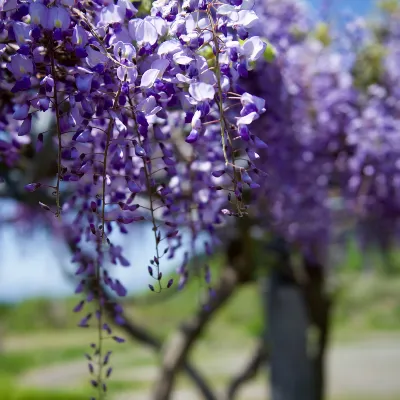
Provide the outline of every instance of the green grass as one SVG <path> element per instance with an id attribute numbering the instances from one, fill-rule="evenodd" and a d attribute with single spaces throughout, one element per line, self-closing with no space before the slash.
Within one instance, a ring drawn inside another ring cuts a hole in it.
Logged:
<path id="1" fill-rule="evenodd" d="M 83 356 L 87 349 L 81 346 L 80 347 L 70 348 L 65 349 L 65 348 L 54 349 L 50 351 L 48 350 L 25 351 L 21 352 L 6 352 L 0 356 L 0 373 L 3 374 L 16 375 L 33 368 L 45 365 L 47 366 L 56 363 L 68 361 L 76 359 L 80 357 L 84 360 Z"/>
<path id="2" fill-rule="evenodd" d="M 363 332 L 400 331 L 400 277 L 388 277 L 380 274 L 359 276 L 354 276 L 354 274 L 349 274 L 342 277 L 344 282 L 340 293 L 339 293 L 335 310 L 334 319 L 335 329 L 342 330 L 353 331 L 359 334 Z"/>
<path id="3" fill-rule="evenodd" d="M 0 395 L 2 400 L 87 400 L 90 396 L 87 394 L 82 394 L 71 392 L 49 391 L 28 390 L 20 391 L 11 390 L 5 393 L 1 388 L 0 390 Z"/>
<path id="4" fill-rule="evenodd" d="M 51 301 L 43 299 L 26 301 L 16 305 L 0 305 L 0 320 L 8 335 L 14 339 L 23 338 L 25 350 L 8 350 L 0 355 L 0 400 L 86 400 L 89 396 L 87 392 L 87 377 L 82 377 L 82 384 L 77 388 L 78 392 L 46 391 L 18 388 L 13 385 L 17 377 L 29 369 L 75 360 L 80 360 L 85 363 L 83 355 L 89 348 L 89 341 L 93 339 L 90 330 L 83 331 L 76 327 L 78 316 L 71 311 L 77 301 L 77 297 L 68 299 Z M 387 276 L 383 273 L 377 256 L 377 273 L 370 275 L 360 274 L 362 259 L 354 243 L 350 242 L 345 262 L 346 267 L 338 270 L 339 282 L 333 318 L 335 338 L 348 337 L 355 340 L 372 332 L 400 332 L 400 275 Z M 250 355 L 255 338 L 261 334 L 263 327 L 263 312 L 260 295 L 260 287 L 256 284 L 249 284 L 239 290 L 225 307 L 221 309 L 207 328 L 199 342 L 193 350 L 193 357 L 197 362 L 218 351 L 222 354 L 225 350 L 229 352 L 240 347 L 247 348 Z M 148 328 L 155 336 L 164 339 L 174 331 L 181 321 L 191 316 L 201 305 L 201 296 L 207 290 L 198 279 L 192 279 L 182 292 L 176 293 L 169 291 L 164 294 L 147 293 L 138 299 L 126 299 L 125 310 L 134 320 Z M 105 346 L 120 354 L 127 351 L 127 345 L 132 354 L 117 364 L 122 367 L 156 364 L 158 359 L 155 355 L 139 353 L 139 346 L 129 342 L 120 346 L 109 340 Z M 109 390 L 113 393 L 131 390 L 149 390 L 149 382 L 123 381 L 116 377 L 109 382 Z M 348 398 L 343 397 L 331 400 L 398 400 L 398 398 Z M 218 278 L 220 261 L 217 257 L 213 262 L 214 280 Z M 35 335 L 41 336 L 40 340 L 29 342 Z M 180 378 L 180 383 L 187 385 L 186 378 Z M 63 335 L 71 336 L 68 340 L 62 342 Z"/>
<path id="5" fill-rule="evenodd" d="M 90 393 L 87 389 L 83 391 L 66 391 L 42 390 L 27 388 L 20 388 L 16 386 L 8 379 L 0 378 L 0 399 L 3 400 L 88 400 Z"/>
<path id="6" fill-rule="evenodd" d="M 388 276 L 378 273 L 371 275 L 360 274 L 352 270 L 340 273 L 339 291 L 336 296 L 334 316 L 334 330 L 346 329 L 360 332 L 373 330 L 380 331 L 400 331 L 400 275 Z M 198 279 L 193 279 L 182 292 L 168 296 L 153 294 L 147 294 L 139 299 L 140 305 L 134 300 L 127 299 L 125 306 L 127 314 L 154 333 L 158 337 L 162 339 L 178 326 L 181 321 L 189 317 L 201 307 L 201 295 L 206 289 L 199 284 Z M 249 284 L 239 290 L 225 307 L 220 310 L 202 337 L 210 339 L 217 337 L 221 331 L 229 331 L 233 339 L 244 336 L 253 338 L 258 336 L 263 329 L 262 308 L 259 287 L 255 284 Z M 13 312 L 7 315 L 3 320 L 8 335 L 26 332 L 40 332 L 57 337 L 62 336 L 65 331 L 58 328 L 51 323 L 43 323 L 28 327 L 30 319 L 37 320 L 37 316 L 42 314 L 43 299 L 35 305 L 34 301 L 23 302 L 14 307 Z M 61 308 L 71 309 L 75 303 L 77 299 L 55 300 Z M 68 322 L 68 330 L 79 332 L 74 322 Z M 24 327 L 21 316 L 30 314 L 30 318 Z M 76 322 L 77 316 L 71 312 L 71 318 Z M 357 255 L 350 256 L 355 264 Z M 74 354 L 74 349 L 69 354 Z"/>
<path id="7" fill-rule="evenodd" d="M 150 389 L 150 383 L 148 382 L 141 382 L 133 380 L 129 381 L 113 379 L 110 379 L 108 383 L 107 384 L 107 388 L 108 392 L 112 393 L 116 393 L 128 391 L 138 391 Z"/>
<path id="8" fill-rule="evenodd" d="M 78 317 L 72 313 L 72 309 L 79 299 L 77 297 L 73 299 L 63 300 L 53 300 L 39 298 L 27 300 L 17 304 L 4 304 L 0 305 L 0 319 L 2 324 L 8 331 L 17 332 L 21 332 L 47 330 L 50 328 L 56 330 L 63 330 L 77 325 L 78 321 Z"/>
<path id="9" fill-rule="evenodd" d="M 364 275 L 360 274 L 363 258 L 354 240 L 349 240 L 343 261 L 343 266 L 337 269 L 340 282 L 335 311 L 335 325 L 337 329 L 349 324 L 353 325 L 354 317 L 359 323 L 358 329 L 400 330 L 400 298 L 397 294 L 400 290 L 400 274 L 385 276 L 382 256 L 371 250 L 368 256 L 373 259 L 376 272 L 370 280 Z M 181 321 L 194 313 L 200 306 L 206 290 L 204 282 L 197 278 L 191 278 L 186 288 L 177 294 L 176 284 L 170 290 L 157 294 L 147 291 L 141 296 L 125 300 L 125 308 L 128 314 L 152 331 L 160 338 L 165 338 Z M 16 305 L 0 305 L 0 318 L 1 324 L 9 334 L 28 332 L 46 332 L 53 331 L 55 335 L 62 335 L 65 330 L 77 330 L 76 326 L 79 316 L 71 312 L 78 300 L 78 296 L 73 298 L 56 300 L 37 299 L 26 301 Z M 255 284 L 249 284 L 238 291 L 226 307 L 221 310 L 205 334 L 207 338 L 228 327 L 235 327 L 234 334 L 254 337 L 259 335 L 263 327 L 261 299 L 259 287 Z M 217 280 L 223 261 L 219 255 L 211 261 L 214 282 Z M 400 267 L 400 251 L 395 250 L 391 256 Z M 198 260 L 199 265 L 204 264 L 205 260 Z"/>

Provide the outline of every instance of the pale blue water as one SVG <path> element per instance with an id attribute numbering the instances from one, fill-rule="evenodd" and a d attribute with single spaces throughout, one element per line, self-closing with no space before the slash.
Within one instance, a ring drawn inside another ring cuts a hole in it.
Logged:
<path id="1" fill-rule="evenodd" d="M 19 301 L 23 299 L 39 296 L 54 297 L 67 296 L 73 294 L 74 286 L 68 282 L 62 272 L 61 264 L 70 269 L 69 255 L 66 249 L 43 232 L 38 232 L 32 236 L 22 237 L 11 226 L 0 230 L 0 301 Z M 151 228 L 146 224 L 133 235 L 127 235 L 125 244 L 127 256 L 132 263 L 131 268 L 115 267 L 112 272 L 113 276 L 120 278 L 127 286 L 130 293 L 144 290 L 151 281 L 147 272 L 148 260 L 154 256 L 154 240 Z M 341 18 L 344 11 L 350 11 L 356 14 L 365 15 L 373 10 L 374 1 L 370 0 L 308 0 L 316 10 L 321 10 L 321 6 L 328 1 L 330 5 L 331 17 Z M 184 249 L 182 249 L 175 260 L 165 260 L 162 264 L 163 271 L 167 272 L 177 265 L 182 257 Z"/>

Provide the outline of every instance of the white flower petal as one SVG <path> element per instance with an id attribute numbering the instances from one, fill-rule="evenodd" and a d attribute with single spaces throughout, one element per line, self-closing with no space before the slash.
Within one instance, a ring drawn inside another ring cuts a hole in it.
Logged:
<path id="1" fill-rule="evenodd" d="M 191 83 L 192 81 L 193 80 L 184 75 L 179 73 L 179 74 L 176 75 L 176 79 L 180 82 L 187 83 Z"/>
<path id="2" fill-rule="evenodd" d="M 245 54 L 249 61 L 254 61 L 256 60 L 263 55 L 264 52 L 266 47 L 266 43 L 262 41 L 259 37 L 255 36 L 246 40 L 242 47 Z"/>
<path id="3" fill-rule="evenodd" d="M 230 88 L 231 84 L 230 80 L 227 76 L 223 75 L 221 78 L 221 88 L 224 93 L 228 92 Z"/>
<path id="4" fill-rule="evenodd" d="M 158 47 L 157 54 L 162 55 L 169 54 L 173 54 L 178 51 L 180 51 L 182 47 L 181 43 L 178 40 L 174 39 L 173 40 L 169 40 L 164 42 Z"/>
<path id="5" fill-rule="evenodd" d="M 158 69 L 148 69 L 143 75 L 141 81 L 140 87 L 143 88 L 148 88 L 152 87 L 160 72 Z"/>
<path id="6" fill-rule="evenodd" d="M 197 110 L 194 115 L 192 119 L 191 125 L 192 123 L 192 128 L 196 130 L 200 130 L 201 128 L 201 119 L 200 121 L 201 115 L 201 111 Z"/>
<path id="7" fill-rule="evenodd" d="M 215 94 L 215 90 L 213 86 L 209 84 L 202 82 L 198 82 L 196 83 L 192 83 L 189 87 L 189 92 L 192 97 L 197 101 L 202 102 L 200 101 L 211 100 L 213 99 Z"/>
<path id="8" fill-rule="evenodd" d="M 118 132 L 123 133 L 125 133 L 127 129 L 125 124 L 123 124 L 121 120 L 118 118 L 116 118 L 115 121 L 115 125 L 118 131 Z"/>
<path id="9" fill-rule="evenodd" d="M 258 23 L 259 19 L 255 12 L 252 10 L 240 10 L 238 14 L 238 24 L 246 28 L 251 28 L 255 26 Z"/>
<path id="10" fill-rule="evenodd" d="M 151 65 L 151 69 L 155 69 L 159 70 L 161 76 L 163 75 L 166 69 L 169 65 L 170 64 L 169 60 L 165 59 L 159 59 L 154 61 L 153 61 Z"/>
<path id="11" fill-rule="evenodd" d="M 152 17 L 151 20 L 151 22 L 154 26 L 159 36 L 164 36 L 168 31 L 168 27 L 167 23 L 163 18 L 159 17 Z"/>
<path id="12" fill-rule="evenodd" d="M 218 14 L 221 15 L 229 15 L 233 13 L 236 13 L 236 10 L 234 6 L 225 4 L 225 5 L 220 6 L 217 11 Z"/>
<path id="13" fill-rule="evenodd" d="M 142 111 L 146 116 L 146 118 L 152 116 L 153 116 L 162 109 L 161 107 L 157 105 L 157 102 L 154 96 L 149 96 L 151 97 L 146 98 L 139 103 L 137 107 L 137 111 Z"/>
<path id="14" fill-rule="evenodd" d="M 180 101 L 182 107 L 184 111 L 192 109 L 194 105 L 196 105 L 197 102 L 190 96 L 189 95 L 184 93 L 185 92 L 179 92 L 178 95 L 178 97 Z"/>
<path id="15" fill-rule="evenodd" d="M 264 106 L 265 108 L 265 100 L 259 97 L 255 96 L 252 95 L 246 92 L 242 94 L 241 98 L 241 102 L 243 106 L 244 106 L 248 104 L 255 104 L 259 112 L 265 111 Z"/>
<path id="16" fill-rule="evenodd" d="M 141 20 L 143 21 L 139 21 L 136 25 L 135 34 L 135 38 L 138 43 L 148 43 L 152 45 L 156 42 L 158 38 L 158 34 L 156 29 L 154 25 L 150 22 L 146 20 Z"/>
<path id="17" fill-rule="evenodd" d="M 256 112 L 252 112 L 247 115 L 238 119 L 237 121 L 237 125 L 248 125 L 250 124 L 259 117 L 257 113 Z"/>
<path id="18" fill-rule="evenodd" d="M 201 81 L 202 82 L 207 83 L 205 84 L 213 85 L 217 83 L 217 80 L 215 74 L 210 70 L 208 69 L 200 73 L 199 78 Z"/>
<path id="19" fill-rule="evenodd" d="M 174 54 L 173 59 L 177 64 L 182 65 L 187 65 L 194 60 L 193 59 L 193 58 L 186 56 L 183 52 L 179 52 Z"/>

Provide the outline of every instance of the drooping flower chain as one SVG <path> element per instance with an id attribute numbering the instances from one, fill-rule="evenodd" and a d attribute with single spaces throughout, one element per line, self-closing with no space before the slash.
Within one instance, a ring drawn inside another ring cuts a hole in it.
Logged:
<path id="1" fill-rule="evenodd" d="M 76 274 L 82 278 L 76 291 L 89 290 L 89 296 L 74 309 L 80 311 L 97 296 L 100 308 L 95 311 L 100 333 L 99 342 L 94 348 L 98 369 L 92 384 L 99 389 L 99 399 L 106 388 L 102 366 L 108 363 L 103 357 L 101 341 L 112 333 L 104 318 L 106 289 L 125 297 L 126 290 L 121 282 L 110 277 L 104 265 L 109 262 L 127 267 L 130 263 L 122 254 L 122 248 L 111 243 L 110 234 L 117 228 L 123 233 L 127 232 L 125 226 L 150 218 L 157 248 L 148 273 L 157 280 L 157 286 L 149 285 L 155 292 L 172 285 L 172 280 L 163 286 L 160 262 L 164 254 L 171 258 L 181 243 L 180 227 L 190 224 L 193 237 L 205 230 L 212 233 L 224 214 L 243 216 L 246 211 L 242 195 L 245 188 L 258 188 L 251 178 L 254 163 L 247 155 L 250 148 L 265 147 L 264 143 L 249 132 L 249 125 L 265 111 L 263 100 L 242 91 L 237 85 L 238 78 L 247 76 L 255 61 L 264 54 L 266 43 L 258 37 L 247 37 L 257 20 L 252 1 L 185 1 L 181 7 L 177 1 L 155 1 L 149 16 L 136 17 L 137 11 L 130 1 L 124 0 L 114 2 L 61 0 L 52 2 L 6 0 L 1 7 L 1 90 L 10 94 L 11 111 L 5 102 L 1 111 L 3 126 L 10 140 L 1 145 L 7 150 L 10 164 L 17 161 L 19 149 L 32 140 L 40 154 L 49 135 L 55 136 L 57 173 L 54 181 L 30 183 L 26 188 L 30 191 L 43 190 L 54 196 L 54 203 L 40 203 L 41 208 L 61 217 L 60 224 L 66 224 L 77 249 L 73 259 L 78 267 Z M 54 118 L 54 128 L 33 135 L 37 122 L 44 115 Z M 224 208 L 227 193 L 236 199 L 231 210 Z M 87 313 L 79 325 L 86 327 L 93 313 Z M 181 270 L 183 282 L 187 277 L 186 256 Z M 90 371 L 94 374 L 93 355 L 90 355 Z"/>

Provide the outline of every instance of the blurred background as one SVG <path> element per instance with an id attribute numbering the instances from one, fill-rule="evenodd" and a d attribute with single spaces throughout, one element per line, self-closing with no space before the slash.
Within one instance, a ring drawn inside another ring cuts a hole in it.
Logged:
<path id="1" fill-rule="evenodd" d="M 0 230 L 0 400 L 80 400 L 90 397 L 89 376 L 84 356 L 97 333 L 90 328 L 84 330 L 76 328 L 78 318 L 72 311 L 78 300 L 74 292 L 76 282 L 71 272 L 70 255 L 65 245 L 43 226 L 25 223 L 23 218 L 7 219 L 9 215 L 18 215 L 18 206 L 11 193 L 4 193 L 0 208 L 3 222 Z M 400 250 L 395 240 L 388 245 L 377 240 L 368 240 L 366 247 L 364 230 L 342 221 L 338 212 L 337 234 L 331 242 L 329 250 L 329 291 L 333 303 L 326 363 L 327 371 L 327 398 L 331 400 L 400 400 Z M 178 374 L 173 399 L 186 400 L 207 398 L 207 389 L 198 390 L 203 378 L 221 399 L 266 400 L 270 398 L 269 366 L 275 355 L 270 353 L 263 340 L 269 329 L 266 316 L 269 310 L 266 300 L 272 290 L 266 279 L 262 277 L 239 284 L 195 338 L 189 359 L 203 377 L 199 381 L 187 366 Z M 149 225 L 142 224 L 128 235 L 114 238 L 124 247 L 133 267 L 128 269 L 117 269 L 112 273 L 127 285 L 130 294 L 125 302 L 126 326 L 118 329 L 127 340 L 126 344 L 106 343 L 113 352 L 114 375 L 109 385 L 110 400 L 149 400 L 159 373 L 161 344 L 175 335 L 181 323 L 201 314 L 205 285 L 202 279 L 192 278 L 184 290 L 173 289 L 165 295 L 148 294 L 149 279 L 146 266 L 154 251 L 153 234 Z M 308 0 L 309 12 L 327 19 L 339 27 L 351 16 L 358 16 L 373 20 L 376 6 L 373 0 Z M 223 273 L 225 264 L 232 262 L 232 249 L 213 255 L 208 262 L 214 283 Z M 187 244 L 176 258 L 163 264 L 164 275 L 174 275 Z M 294 357 L 289 376 L 301 375 L 300 357 Z M 198 258 L 191 261 L 195 265 L 205 263 L 199 247 Z M 306 343 L 312 347 L 314 333 L 308 329 Z M 261 261 L 266 264 L 277 262 L 271 249 L 270 259 Z M 286 323 L 297 325 L 294 317 Z M 285 318 L 285 313 L 277 314 L 277 318 Z M 313 400 L 306 395 L 300 399 Z"/>

